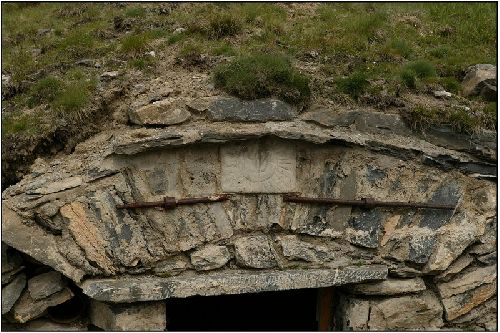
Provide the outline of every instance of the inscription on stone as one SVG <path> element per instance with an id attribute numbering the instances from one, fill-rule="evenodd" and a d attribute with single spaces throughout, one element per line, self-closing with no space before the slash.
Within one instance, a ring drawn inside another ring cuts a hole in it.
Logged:
<path id="1" fill-rule="evenodd" d="M 222 175 L 222 191 L 227 192 L 236 192 L 257 193 L 262 192 L 271 193 L 290 192 L 295 190 L 296 186 L 296 159 L 295 146 L 282 142 L 274 140 L 263 140 L 256 142 L 245 142 L 235 145 L 221 146 Z"/>

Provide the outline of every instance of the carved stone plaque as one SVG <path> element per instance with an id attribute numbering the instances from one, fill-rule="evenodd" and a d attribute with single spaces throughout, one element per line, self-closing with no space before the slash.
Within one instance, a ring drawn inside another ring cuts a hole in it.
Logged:
<path id="1" fill-rule="evenodd" d="M 222 177 L 222 191 L 227 192 L 273 193 L 290 192 L 295 190 L 296 184 L 296 158 L 295 145 L 275 140 L 266 139 L 255 142 L 245 142 L 238 144 L 225 146 L 221 146 Z"/>

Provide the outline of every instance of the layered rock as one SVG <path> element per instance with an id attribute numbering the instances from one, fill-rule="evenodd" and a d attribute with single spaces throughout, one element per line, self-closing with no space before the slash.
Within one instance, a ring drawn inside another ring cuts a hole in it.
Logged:
<path id="1" fill-rule="evenodd" d="M 337 316 L 342 317 L 342 330 L 370 330 L 385 331 L 422 330 L 438 330 L 444 325 L 442 319 L 442 307 L 437 296 L 430 291 L 426 291 L 419 294 L 406 296 L 385 298 L 386 299 L 367 299 L 352 297 L 341 297 Z"/>
<path id="2" fill-rule="evenodd" d="M 444 140 L 416 138 L 398 116 L 354 111 L 339 115 L 329 110 L 314 109 L 298 118 L 291 107 L 269 100 L 250 103 L 229 98 L 200 101 L 178 101 L 167 93 L 131 111 L 132 122 L 155 128 L 128 128 L 106 131 L 77 146 L 73 154 L 50 161 L 37 160 L 30 175 L 3 192 L 2 217 L 3 242 L 52 268 L 79 285 L 88 297 L 106 303 L 157 301 L 171 297 L 248 293 L 303 288 L 318 288 L 347 285 L 338 309 L 345 318 L 344 329 L 415 330 L 449 328 L 480 322 L 481 313 L 490 313 L 496 289 L 496 187 L 489 179 L 496 177 L 495 155 L 491 146 L 474 149 L 467 145 L 449 147 Z M 60 275 L 54 272 L 30 278 L 27 287 L 18 287 L 23 263 L 2 249 L 2 286 L 21 291 L 21 296 L 8 312 L 20 323 L 43 316 L 47 308 L 73 297 Z M 428 202 L 457 206 L 454 210 L 416 209 L 315 205 L 285 202 L 282 195 L 297 191 L 303 196 L 351 199 L 372 198 L 379 201 Z M 93 321 L 105 329 L 131 328 L 136 314 L 145 311 L 139 303 L 118 311 L 113 304 L 95 303 Z M 224 192 L 229 196 L 227 201 L 178 206 L 174 208 L 118 209 L 124 203 L 161 200 L 165 197 L 204 197 Z M 190 113 L 189 119 L 172 121 L 176 108 Z M 121 324 L 120 313 L 126 313 L 127 324 Z M 492 327 L 491 319 L 477 325 Z M 108 319 L 98 318 L 102 311 Z"/>

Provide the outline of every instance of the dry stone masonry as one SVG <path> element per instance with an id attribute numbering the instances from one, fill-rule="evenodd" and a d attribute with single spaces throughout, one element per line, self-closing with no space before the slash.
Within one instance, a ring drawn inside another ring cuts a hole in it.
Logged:
<path id="1" fill-rule="evenodd" d="M 106 330 L 164 330 L 166 324 L 164 299 L 309 288 L 338 287 L 334 321 L 337 328 L 348 330 L 496 330 L 496 182 L 496 151 L 495 132 L 469 136 L 454 134 L 452 140 L 446 129 L 435 128 L 426 135 L 413 133 L 397 115 L 357 110 L 338 112 L 318 105 L 299 115 L 294 108 L 276 100 L 242 101 L 228 97 L 187 100 L 171 96 L 168 89 L 157 97 L 130 107 L 130 126 L 105 131 L 78 145 L 73 154 L 47 161 L 38 158 L 25 178 L 2 193 L 2 312 L 6 324 L 26 323 L 22 328 L 77 329 L 90 324 Z M 382 201 L 407 201 L 457 205 L 454 210 L 335 206 L 283 202 L 283 194 L 298 193 L 304 196 L 352 199 L 371 198 Z M 166 197 L 200 197 L 228 193 L 228 201 L 179 206 L 174 209 L 116 209 L 119 204 L 161 200 Z M 89 300 L 89 316 L 68 325 L 46 319 L 52 308 L 80 297 Z M 34 263 L 46 269 L 34 275 L 24 267 Z"/>

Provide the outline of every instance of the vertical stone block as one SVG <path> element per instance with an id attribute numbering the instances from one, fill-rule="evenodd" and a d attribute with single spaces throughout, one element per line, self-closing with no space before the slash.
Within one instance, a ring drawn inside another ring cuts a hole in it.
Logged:
<path id="1" fill-rule="evenodd" d="M 269 139 L 265 139 L 255 142 L 245 142 L 238 144 L 222 146 L 220 151 L 222 164 L 222 191 L 227 192 L 268 193 L 293 192 L 296 187 L 296 156 L 295 147 L 291 144 Z"/>
<path id="2" fill-rule="evenodd" d="M 92 324 L 107 331 L 164 331 L 166 327 L 166 307 L 164 302 L 144 302 L 128 304 L 110 304 L 92 300 L 90 307 L 90 319 Z"/>

